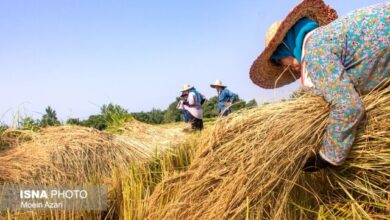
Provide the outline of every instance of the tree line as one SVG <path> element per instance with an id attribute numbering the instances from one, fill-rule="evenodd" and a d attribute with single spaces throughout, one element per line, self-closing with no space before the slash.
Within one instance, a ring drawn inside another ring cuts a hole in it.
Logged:
<path id="1" fill-rule="evenodd" d="M 169 105 L 167 109 L 163 110 L 154 108 L 150 111 L 133 112 L 131 113 L 119 105 L 113 104 L 112 103 L 102 106 L 99 113 L 91 116 L 84 120 L 80 120 L 79 118 L 70 118 L 63 123 L 58 119 L 56 111 L 52 107 L 48 106 L 40 119 L 34 119 L 31 117 L 27 117 L 20 119 L 17 123 L 17 127 L 23 129 L 36 130 L 42 127 L 53 126 L 57 126 L 63 124 L 84 126 L 88 127 L 92 127 L 100 130 L 104 130 L 111 127 L 119 126 L 132 118 L 145 123 L 152 124 L 159 124 L 183 121 L 183 111 L 176 108 L 176 107 L 181 98 L 177 97 L 174 102 Z M 218 98 L 215 96 L 205 101 L 203 105 L 204 119 L 218 117 L 217 105 L 218 103 Z M 257 102 L 253 99 L 247 102 L 242 99 L 232 106 L 232 111 L 236 111 L 243 108 L 251 108 L 257 106 Z M 0 125 L 0 132 L 6 129 L 7 125 Z"/>

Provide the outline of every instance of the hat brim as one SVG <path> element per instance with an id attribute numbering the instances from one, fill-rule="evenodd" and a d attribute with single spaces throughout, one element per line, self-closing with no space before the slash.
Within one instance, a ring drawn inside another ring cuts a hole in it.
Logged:
<path id="1" fill-rule="evenodd" d="M 220 87 L 225 88 L 228 86 L 222 85 L 220 85 L 210 84 L 210 87 L 213 88 Z"/>
<path id="2" fill-rule="evenodd" d="M 319 23 L 320 26 L 326 25 L 337 19 L 337 12 L 326 4 L 321 0 L 304 0 L 293 9 L 281 23 L 273 38 L 270 41 L 263 51 L 253 63 L 250 69 L 250 77 L 254 84 L 266 89 L 271 89 L 280 87 L 291 83 L 300 78 L 300 74 L 296 73 L 291 70 L 284 71 L 284 67 L 278 65 L 271 61 L 271 56 L 280 44 L 291 27 L 300 19 L 306 17 Z"/>

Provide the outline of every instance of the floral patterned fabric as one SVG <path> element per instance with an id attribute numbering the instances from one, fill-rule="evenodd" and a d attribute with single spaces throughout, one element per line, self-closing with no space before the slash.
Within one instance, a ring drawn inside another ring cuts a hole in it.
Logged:
<path id="1" fill-rule="evenodd" d="M 354 11 L 345 16 L 340 18 L 329 24 L 315 29 L 308 38 L 304 48 L 303 65 L 314 85 L 315 93 L 323 96 L 331 105 L 328 125 L 319 154 L 326 160 L 334 165 L 342 165 L 350 151 L 355 137 L 356 129 L 364 113 L 364 107 L 360 96 L 367 93 L 373 89 L 383 80 L 389 77 L 390 61 L 390 51 L 389 47 L 390 37 L 390 3 L 386 2 Z"/>

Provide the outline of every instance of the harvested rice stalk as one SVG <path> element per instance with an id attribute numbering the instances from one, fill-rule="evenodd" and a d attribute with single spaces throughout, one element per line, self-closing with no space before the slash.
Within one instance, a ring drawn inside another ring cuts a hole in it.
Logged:
<path id="1" fill-rule="evenodd" d="M 361 218 L 390 219 L 388 207 L 390 186 L 390 86 L 385 88 L 365 96 L 366 117 L 361 124 L 351 153 L 346 163 L 337 169 L 328 169 L 312 174 L 303 173 L 301 169 L 305 161 L 314 150 L 320 146 L 323 134 L 327 124 L 329 106 L 320 97 L 303 97 L 296 100 L 278 103 L 249 110 L 220 119 L 215 125 L 214 129 L 204 135 L 204 142 L 188 171 L 181 176 L 165 179 L 150 197 L 148 219 L 242 219 L 247 217 L 251 219 L 289 219 L 338 218 Z M 173 191 L 176 195 L 169 195 Z"/>
<path id="2" fill-rule="evenodd" d="M 6 150 L 0 151 L 0 183 L 54 184 L 71 183 L 73 184 L 97 181 L 100 177 L 109 177 L 114 169 L 128 168 L 129 164 L 149 160 L 157 147 L 161 150 L 165 149 L 173 142 L 177 143 L 185 133 L 173 132 L 170 129 L 158 128 L 135 121 L 131 124 L 127 124 L 123 129 L 122 134 L 112 134 L 85 127 L 73 126 L 47 127 L 37 132 L 28 132 L 29 140 L 23 141 L 13 141 L 13 147 Z M 158 143 L 159 139 L 157 134 L 163 136 L 164 142 Z"/>

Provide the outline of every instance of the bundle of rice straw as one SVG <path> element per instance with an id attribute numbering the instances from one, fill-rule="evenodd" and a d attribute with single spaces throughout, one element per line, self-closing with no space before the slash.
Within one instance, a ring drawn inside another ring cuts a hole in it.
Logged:
<path id="1" fill-rule="evenodd" d="M 28 139 L 9 149 L 0 152 L 0 183 L 14 183 L 43 184 L 50 183 L 54 184 L 71 183 L 84 183 L 95 180 L 100 177 L 109 176 L 114 168 L 126 168 L 130 162 L 147 160 L 154 151 L 143 143 L 126 136 L 115 135 L 99 131 L 95 129 L 76 126 L 61 126 L 59 127 L 50 127 L 42 129 L 38 132 L 26 132 L 23 139 Z"/>
<path id="2" fill-rule="evenodd" d="M 306 160 L 321 144 L 322 137 L 326 127 L 329 110 L 328 104 L 321 97 L 302 97 L 296 100 L 267 105 L 251 110 L 244 111 L 219 120 L 211 131 L 204 135 L 204 141 L 188 171 L 162 181 L 150 197 L 147 218 L 153 219 L 315 219 L 343 218 L 350 219 L 390 219 L 390 87 L 388 81 L 381 89 L 363 97 L 367 114 L 359 127 L 353 149 L 344 165 L 338 168 L 326 169 L 316 173 L 305 173 L 300 170 Z"/>
<path id="3" fill-rule="evenodd" d="M 182 123 L 178 124 L 174 124 L 167 126 L 152 125 L 140 122 L 134 119 L 129 122 L 123 125 L 119 130 L 121 135 L 124 136 L 129 137 L 133 140 L 139 143 L 144 143 L 149 148 L 157 148 L 162 151 L 163 151 L 171 147 L 173 143 L 176 144 L 185 140 L 184 136 L 187 134 L 183 132 L 184 124 Z"/>

